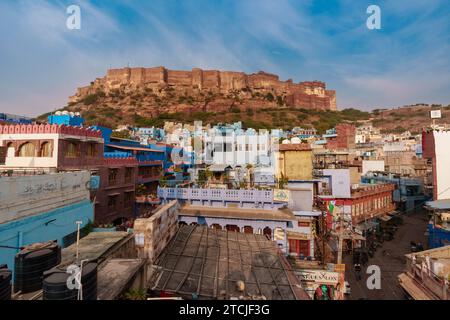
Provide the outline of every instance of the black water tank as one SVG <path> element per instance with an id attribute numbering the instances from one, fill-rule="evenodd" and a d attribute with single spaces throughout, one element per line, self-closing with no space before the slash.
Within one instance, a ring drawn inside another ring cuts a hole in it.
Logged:
<path id="1" fill-rule="evenodd" d="M 68 278 L 72 276 L 73 278 L 73 274 L 69 273 L 64 269 L 58 267 L 50 270 L 44 273 L 43 288 L 43 300 L 78 300 L 78 289 L 69 289 L 67 282 Z M 83 265 L 81 279 L 83 300 L 97 300 L 97 263 L 90 262 Z"/>
<path id="2" fill-rule="evenodd" d="M 59 264 L 61 261 L 61 248 L 53 241 L 43 243 L 38 243 L 27 246 L 20 251 L 15 257 L 14 287 L 14 291 L 25 293 L 41 290 L 42 286 L 43 272 L 52 268 Z"/>
<path id="3" fill-rule="evenodd" d="M 7 265 L 0 265 L 0 300 L 10 300 L 11 298 L 11 284 L 12 272 L 7 267 Z"/>

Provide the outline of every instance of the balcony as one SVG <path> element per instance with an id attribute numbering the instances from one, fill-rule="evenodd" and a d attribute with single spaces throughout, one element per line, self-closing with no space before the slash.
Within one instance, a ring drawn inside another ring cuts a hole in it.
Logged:
<path id="1" fill-rule="evenodd" d="M 148 174 L 150 175 L 139 175 L 137 179 L 137 182 L 142 184 L 145 183 L 153 182 L 158 181 L 161 177 L 161 175 L 159 174 L 154 175 Z"/>
<path id="2" fill-rule="evenodd" d="M 150 196 L 148 195 L 145 195 L 141 196 L 136 196 L 135 198 L 135 202 L 141 204 L 150 204 L 157 205 L 161 203 L 161 201 L 159 198 Z"/>
<path id="3" fill-rule="evenodd" d="M 228 206 L 228 204 L 233 203 L 242 207 L 253 208 L 264 208 L 269 209 L 280 208 L 287 204 L 286 202 L 278 201 L 274 200 L 274 190 L 258 190 L 236 189 L 184 188 L 158 188 L 158 197 L 164 201 L 177 200 L 186 201 L 198 205 L 207 205 L 209 206 L 213 204 L 221 206 Z"/>

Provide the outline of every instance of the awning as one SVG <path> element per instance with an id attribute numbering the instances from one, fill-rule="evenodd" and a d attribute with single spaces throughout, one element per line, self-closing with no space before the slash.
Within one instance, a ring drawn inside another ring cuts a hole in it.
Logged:
<path id="1" fill-rule="evenodd" d="M 355 228 L 360 230 L 363 231 L 369 230 L 378 226 L 379 223 L 372 221 L 366 221 L 368 222 L 358 224 Z"/>
<path id="2" fill-rule="evenodd" d="M 345 231 L 342 235 L 343 239 L 348 240 L 358 240 L 365 241 L 366 239 L 365 237 L 357 233 L 353 232 Z M 335 237 L 339 237 L 339 232 L 334 232 L 332 233 Z"/>
<path id="3" fill-rule="evenodd" d="M 154 152 L 160 153 L 164 153 L 164 151 L 160 150 L 153 149 L 147 148 L 138 147 L 122 146 L 121 146 L 110 144 L 105 145 L 112 148 L 122 149 L 123 150 L 137 151 Z"/>
<path id="4" fill-rule="evenodd" d="M 432 210 L 449 210 L 450 208 L 450 199 L 442 199 L 444 200 L 427 201 L 425 204 L 426 207 Z"/>
<path id="5" fill-rule="evenodd" d="M 383 221 L 386 222 L 392 219 L 392 217 L 387 215 L 382 216 L 379 217 L 377 218 Z"/>

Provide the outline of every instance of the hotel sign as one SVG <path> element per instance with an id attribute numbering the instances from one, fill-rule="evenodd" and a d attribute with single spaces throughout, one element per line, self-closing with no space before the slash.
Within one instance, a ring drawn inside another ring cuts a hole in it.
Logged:
<path id="1" fill-rule="evenodd" d="M 285 202 L 289 202 L 289 190 L 278 189 L 274 189 L 274 194 L 273 199 L 274 201 Z"/>
<path id="2" fill-rule="evenodd" d="M 302 281 L 313 282 L 323 284 L 330 284 L 334 285 L 338 283 L 339 281 L 339 273 L 335 272 L 324 271 L 318 270 L 304 270 L 297 273 L 297 274 Z"/>
<path id="3" fill-rule="evenodd" d="M 438 119 L 442 117 L 441 112 L 441 110 L 432 110 L 431 109 L 430 114 L 431 119 Z"/>

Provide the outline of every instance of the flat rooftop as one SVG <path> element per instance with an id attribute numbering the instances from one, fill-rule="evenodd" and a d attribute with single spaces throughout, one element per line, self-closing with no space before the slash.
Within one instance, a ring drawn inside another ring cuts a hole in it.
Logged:
<path id="1" fill-rule="evenodd" d="M 124 290 L 125 289 L 130 286 L 130 282 L 134 280 L 137 272 L 145 266 L 145 259 L 109 259 L 98 273 L 98 300 L 114 300 L 119 298 Z"/>
<path id="2" fill-rule="evenodd" d="M 256 220 L 286 221 L 288 221 L 295 219 L 295 217 L 290 209 L 277 209 L 271 210 L 247 208 L 218 207 L 197 206 L 193 206 L 189 204 L 185 204 L 180 208 L 179 215 L 186 216 L 229 218 L 239 219 Z"/>
<path id="3" fill-rule="evenodd" d="M 108 255 L 108 253 L 121 246 L 130 239 L 129 238 L 134 236 L 126 232 L 91 232 L 91 233 L 79 240 L 79 261 L 87 259 L 92 261 L 96 261 Z M 61 256 L 61 265 L 66 265 L 74 263 L 76 259 L 76 242 L 69 247 L 62 249 Z"/>
<path id="4" fill-rule="evenodd" d="M 244 299 L 299 300 L 309 300 L 309 296 L 300 286 L 300 282 L 293 272 L 289 264 L 277 248 L 275 244 L 262 235 L 240 233 L 214 229 L 201 226 L 182 226 L 155 262 L 155 270 L 150 280 L 150 286 L 155 294 L 164 292 L 192 300 L 194 294 L 200 299 L 227 299 L 243 297 Z M 243 288 L 238 288 L 238 280 L 244 283 Z"/>

